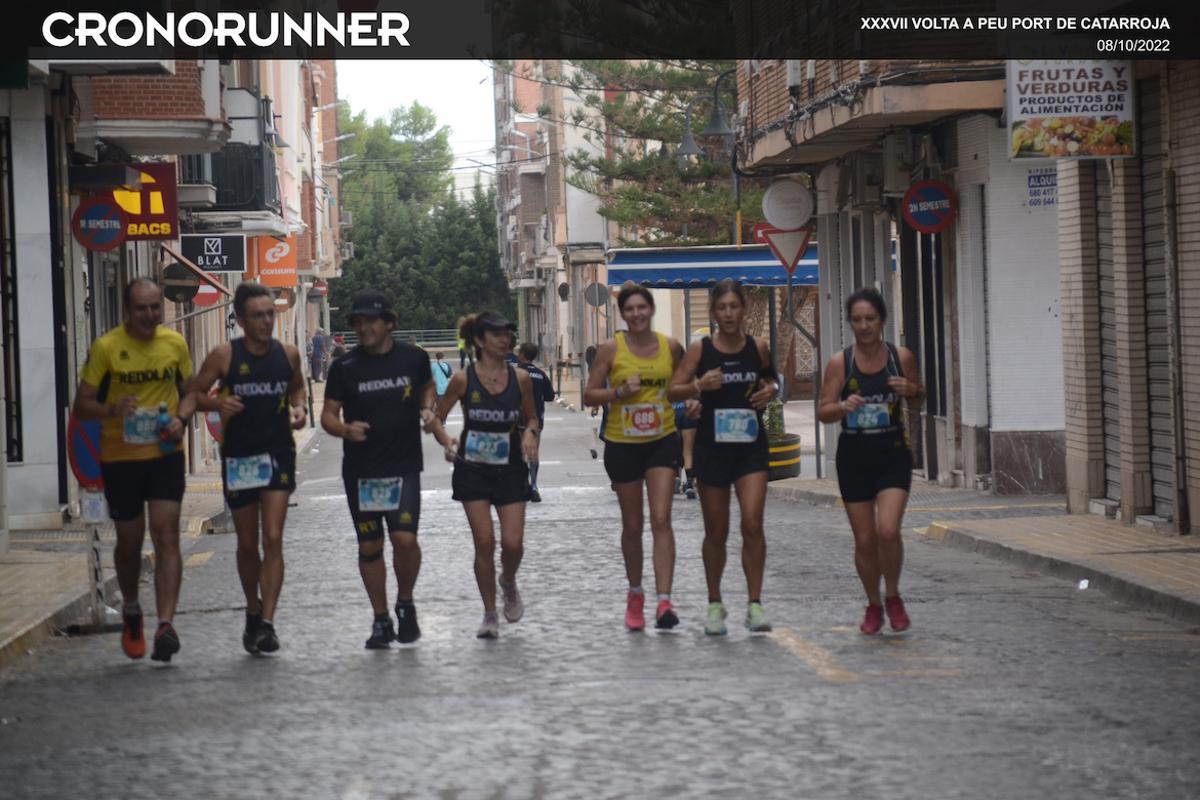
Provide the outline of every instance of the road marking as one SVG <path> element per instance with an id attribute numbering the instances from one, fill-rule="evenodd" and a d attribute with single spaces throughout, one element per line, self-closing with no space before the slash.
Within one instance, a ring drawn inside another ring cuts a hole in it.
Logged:
<path id="1" fill-rule="evenodd" d="M 786 629 L 778 629 L 769 636 L 780 644 L 816 672 L 819 676 L 828 681 L 838 683 L 854 682 L 860 680 L 858 675 L 838 665 L 831 654 L 826 650 L 813 642 L 806 640 L 793 631 Z"/>
<path id="2" fill-rule="evenodd" d="M 213 551 L 207 551 L 203 552 L 190 554 L 185 561 L 185 567 L 197 567 L 206 564 L 212 557 L 214 555 Z"/>
<path id="3" fill-rule="evenodd" d="M 956 669 L 902 669 L 898 670 L 892 670 L 870 671 L 864 674 L 873 677 L 902 677 L 925 678 L 948 678 L 959 677 L 963 676 L 963 671 Z"/>
<path id="4" fill-rule="evenodd" d="M 1044 502 L 1040 503 L 1012 504 L 981 505 L 975 506 L 951 506 L 939 507 L 912 505 L 906 507 L 906 512 L 918 512 L 922 513 L 935 512 L 966 511 L 977 511 L 1038 508 L 1065 508 L 1064 504 L 1059 502 Z"/>

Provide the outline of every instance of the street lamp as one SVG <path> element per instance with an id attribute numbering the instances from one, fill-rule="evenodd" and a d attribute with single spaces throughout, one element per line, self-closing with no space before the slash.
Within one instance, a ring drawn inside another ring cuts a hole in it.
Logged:
<path id="1" fill-rule="evenodd" d="M 736 72 L 733 68 L 720 74 L 714 86 L 713 94 L 712 115 L 706 128 L 701 132 L 700 136 L 723 137 L 732 137 L 735 131 L 725 122 L 724 111 L 719 94 L 721 84 L 724 79 Z"/>

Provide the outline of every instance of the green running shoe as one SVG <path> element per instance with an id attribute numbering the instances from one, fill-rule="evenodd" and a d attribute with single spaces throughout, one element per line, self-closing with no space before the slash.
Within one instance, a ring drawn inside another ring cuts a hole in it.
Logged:
<path id="1" fill-rule="evenodd" d="M 745 623 L 747 629 L 752 632 L 770 632 L 772 627 L 768 620 L 764 609 L 761 603 L 749 603 Z"/>
<path id="2" fill-rule="evenodd" d="M 715 601 L 708 604 L 705 626 L 705 634 L 711 636 L 722 636 L 727 634 L 727 628 L 725 622 L 727 614 L 726 610 L 722 602 Z"/>

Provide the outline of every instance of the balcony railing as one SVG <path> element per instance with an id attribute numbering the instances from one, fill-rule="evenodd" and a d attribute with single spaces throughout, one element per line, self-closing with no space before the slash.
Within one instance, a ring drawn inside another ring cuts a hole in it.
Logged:
<path id="1" fill-rule="evenodd" d="M 210 183 L 216 187 L 216 203 L 205 211 L 217 212 L 258 211 L 270 210 L 280 214 L 281 206 L 274 151 L 266 144 L 253 145 L 230 143 L 217 153 L 181 158 L 181 184 Z"/>

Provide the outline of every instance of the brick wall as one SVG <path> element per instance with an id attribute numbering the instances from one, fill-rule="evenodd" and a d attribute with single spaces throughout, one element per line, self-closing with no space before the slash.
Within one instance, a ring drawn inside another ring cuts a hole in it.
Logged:
<path id="1" fill-rule="evenodd" d="M 160 119 L 205 118 L 204 106 L 201 88 L 199 62 L 194 60 L 176 60 L 176 75 L 144 76 L 95 77 L 90 79 L 91 109 L 95 119 Z"/>
<path id="2" fill-rule="evenodd" d="M 1059 264 L 1061 298 L 1067 487 L 1068 508 L 1073 513 L 1087 512 L 1090 498 L 1104 495 L 1104 444 L 1101 376 L 1097 365 L 1101 363 L 1098 251 L 1093 162 L 1059 160 L 1057 164 Z"/>

